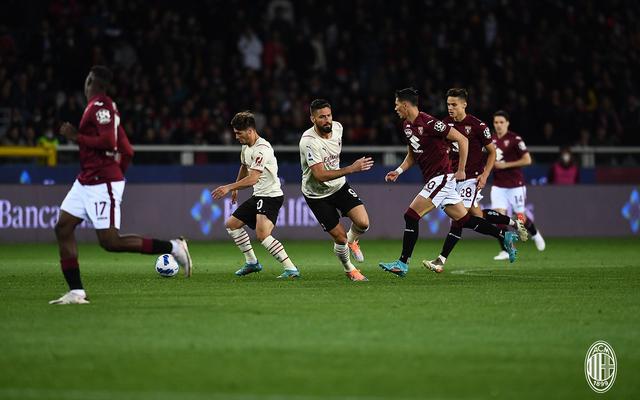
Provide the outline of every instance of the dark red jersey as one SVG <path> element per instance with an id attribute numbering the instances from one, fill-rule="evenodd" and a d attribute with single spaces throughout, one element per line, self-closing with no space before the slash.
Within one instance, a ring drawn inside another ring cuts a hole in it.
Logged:
<path id="1" fill-rule="evenodd" d="M 125 132 L 120 123 L 120 115 L 114 102 L 105 93 L 92 97 L 86 107 L 79 126 L 77 140 L 79 147 L 81 171 L 77 178 L 79 182 L 85 185 L 89 185 L 123 180 L 126 169 L 133 155 L 133 151 Z"/>
<path id="2" fill-rule="evenodd" d="M 451 128 L 447 124 L 424 112 L 420 112 L 416 119 L 412 122 L 405 120 L 401 123 L 405 139 L 413 155 L 415 161 L 422 173 L 425 183 L 436 176 L 446 174 L 451 172 L 451 170 L 448 153 L 449 149 L 449 144 L 446 138 Z"/>
<path id="3" fill-rule="evenodd" d="M 478 177 L 483 172 L 486 162 L 486 153 L 483 152 L 484 147 L 492 142 L 491 132 L 486 124 L 472 115 L 468 114 L 463 120 L 456 122 L 452 117 L 448 116 L 442 120 L 449 126 L 453 127 L 464 135 L 468 140 L 468 155 L 465 168 L 466 179 Z M 453 171 L 457 171 L 459 159 L 459 151 L 457 142 L 450 142 L 451 150 L 449 154 Z"/>
<path id="4" fill-rule="evenodd" d="M 493 136 L 493 142 L 496 147 L 496 162 L 504 161 L 509 162 L 519 160 L 524 154 L 528 153 L 526 145 L 520 136 L 513 132 L 509 131 L 500 139 L 495 133 Z M 494 179 L 493 184 L 498 187 L 509 188 L 524 186 L 524 177 L 521 167 L 502 169 L 494 169 Z"/>

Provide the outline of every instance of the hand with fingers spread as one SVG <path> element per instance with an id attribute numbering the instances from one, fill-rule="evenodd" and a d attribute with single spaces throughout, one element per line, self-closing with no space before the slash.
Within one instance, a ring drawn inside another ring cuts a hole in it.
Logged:
<path id="1" fill-rule="evenodd" d="M 60 135 L 73 142 L 77 141 L 77 131 L 75 127 L 71 124 L 69 122 L 65 122 L 61 125 L 60 130 Z"/>
<path id="2" fill-rule="evenodd" d="M 359 172 L 366 171 L 372 168 L 372 167 L 374 163 L 373 159 L 370 157 L 361 157 L 361 158 L 355 161 L 351 166 L 352 173 L 353 172 Z"/>
<path id="3" fill-rule="evenodd" d="M 229 189 L 225 184 L 224 186 L 220 186 L 215 189 L 211 192 L 212 197 L 215 199 L 220 199 L 227 195 L 228 194 L 230 190 Z"/>

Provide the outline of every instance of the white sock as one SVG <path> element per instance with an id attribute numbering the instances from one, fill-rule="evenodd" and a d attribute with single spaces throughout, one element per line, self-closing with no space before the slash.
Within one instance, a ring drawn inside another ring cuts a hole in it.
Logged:
<path id="1" fill-rule="evenodd" d="M 246 262 L 250 264 L 256 264 L 257 260 L 251 244 L 249 236 L 244 228 L 241 228 L 233 230 L 227 228 L 227 231 L 234 241 L 236 245 L 243 253 L 245 257 Z"/>
<path id="2" fill-rule="evenodd" d="M 70 291 L 70 292 L 77 295 L 81 295 L 81 296 L 86 298 L 86 293 L 84 289 L 74 289 Z"/>
<path id="3" fill-rule="evenodd" d="M 334 252 L 339 259 L 343 266 L 345 272 L 349 272 L 356 269 L 350 260 L 350 255 L 349 250 L 347 244 L 340 244 L 334 243 Z"/>
<path id="4" fill-rule="evenodd" d="M 170 240 L 170 242 L 172 246 L 171 254 L 173 255 L 174 254 L 180 250 L 180 246 L 177 241 L 178 240 Z"/>
<path id="5" fill-rule="evenodd" d="M 262 245 L 266 248 L 268 252 L 282 264 L 285 270 L 295 270 L 297 269 L 289 257 L 284 249 L 284 246 L 276 239 L 270 235 L 262 241 Z"/>
<path id="6" fill-rule="evenodd" d="M 368 230 L 368 228 L 364 230 L 360 229 L 359 227 L 352 223 L 350 228 L 348 232 L 347 233 L 347 239 L 348 243 L 353 243 L 353 242 L 358 240 L 360 236 Z"/>
<path id="7" fill-rule="evenodd" d="M 442 263 L 443 264 L 447 263 L 446 262 L 446 260 L 447 258 L 441 255 L 438 256 L 440 257 L 438 257 Z"/>
<path id="8" fill-rule="evenodd" d="M 509 224 L 509 226 L 516 226 L 516 221 L 512 219 L 510 219 Z"/>

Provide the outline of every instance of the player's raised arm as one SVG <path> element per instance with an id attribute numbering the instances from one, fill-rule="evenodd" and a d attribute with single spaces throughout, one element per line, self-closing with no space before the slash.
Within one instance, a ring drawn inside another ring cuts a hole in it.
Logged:
<path id="1" fill-rule="evenodd" d="M 324 182 L 336 179 L 350 174 L 370 170 L 374 163 L 372 157 L 361 157 L 349 166 L 334 170 L 326 170 L 322 161 L 311 166 L 310 167 L 312 174 L 317 181 Z"/>
<path id="2" fill-rule="evenodd" d="M 464 135 L 454 128 L 452 127 L 446 137 L 450 141 L 454 141 L 458 143 L 459 153 L 458 171 L 456 171 L 454 176 L 456 180 L 464 180 L 466 176 L 465 170 L 468 153 L 468 139 Z"/>
<path id="3" fill-rule="evenodd" d="M 385 177 L 385 182 L 395 182 L 399 176 L 401 174 L 413 166 L 415 162 L 412 151 L 408 145 L 407 155 L 399 167 L 394 170 L 387 173 Z"/>

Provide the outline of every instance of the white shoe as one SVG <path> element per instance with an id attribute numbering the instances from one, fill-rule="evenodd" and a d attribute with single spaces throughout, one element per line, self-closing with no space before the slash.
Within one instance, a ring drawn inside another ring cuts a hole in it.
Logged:
<path id="1" fill-rule="evenodd" d="M 49 304 L 57 304 L 61 305 L 70 304 L 89 304 L 89 302 L 86 298 L 86 295 L 79 294 L 71 291 L 69 291 L 60 298 L 55 300 L 49 301 Z"/>
<path id="2" fill-rule="evenodd" d="M 422 263 L 424 267 L 436 273 L 442 273 L 444 270 L 444 265 L 439 257 L 431 261 L 427 260 L 423 260 Z"/>
<path id="3" fill-rule="evenodd" d="M 516 219 L 515 222 L 519 241 L 522 242 L 526 242 L 529 238 L 529 234 L 523 222 L 522 222 L 518 219 Z"/>
<path id="4" fill-rule="evenodd" d="M 497 260 L 508 260 L 509 258 L 509 254 L 505 251 L 503 250 L 499 253 L 492 259 Z"/>
<path id="5" fill-rule="evenodd" d="M 172 254 L 180 266 L 184 269 L 184 273 L 185 277 L 190 277 L 192 274 L 192 260 L 188 248 L 187 241 L 182 237 L 174 240 L 175 243 L 177 243 L 178 250 L 172 253 Z"/>
<path id="6" fill-rule="evenodd" d="M 538 251 L 544 251 L 546 247 L 546 245 L 545 241 L 541 235 L 539 230 L 532 238 Z"/>

